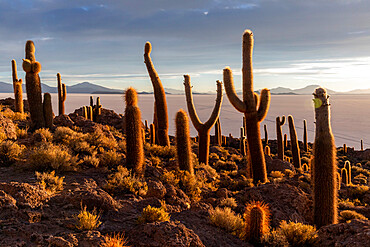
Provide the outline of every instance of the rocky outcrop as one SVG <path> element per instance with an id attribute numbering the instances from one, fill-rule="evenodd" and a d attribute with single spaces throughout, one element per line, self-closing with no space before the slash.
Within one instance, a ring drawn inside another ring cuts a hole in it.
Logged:
<path id="1" fill-rule="evenodd" d="M 5 134 L 6 138 L 11 139 L 17 139 L 16 128 L 16 127 L 13 122 L 13 121 L 5 117 L 4 116 L 1 112 L 0 115 L 0 134 Z"/>

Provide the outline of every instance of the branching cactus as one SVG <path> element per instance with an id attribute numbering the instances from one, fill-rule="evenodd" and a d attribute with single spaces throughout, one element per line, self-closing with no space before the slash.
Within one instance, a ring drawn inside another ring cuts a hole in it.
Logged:
<path id="1" fill-rule="evenodd" d="M 53 114 L 51 97 L 50 93 L 44 93 L 43 107 L 43 111 L 45 122 L 45 127 L 51 129 L 53 126 Z"/>
<path id="2" fill-rule="evenodd" d="M 158 140 L 158 144 L 162 146 L 169 146 L 170 144 L 168 133 L 168 121 L 167 106 L 164 88 L 152 62 L 150 55 L 152 47 L 150 42 L 145 43 L 144 56 L 144 61 L 146 65 L 149 75 L 151 79 L 154 91 L 155 102 L 156 108 L 156 116 L 158 123 L 156 126 L 157 136 Z"/>
<path id="3" fill-rule="evenodd" d="M 296 168 L 300 168 L 301 166 L 300 153 L 300 149 L 298 143 L 297 135 L 294 123 L 293 117 L 290 115 L 289 114 L 288 119 L 290 134 L 290 138 L 291 148 L 293 159 L 293 164 Z"/>
<path id="4" fill-rule="evenodd" d="M 214 127 L 215 129 L 215 145 L 221 146 L 222 144 L 222 140 L 221 129 L 219 117 L 216 122 Z"/>
<path id="5" fill-rule="evenodd" d="M 102 106 L 100 102 L 100 97 L 97 97 L 96 101 L 96 105 L 93 108 L 93 121 L 95 122 L 100 118 L 98 117 L 102 114 L 101 113 Z"/>
<path id="6" fill-rule="evenodd" d="M 205 123 L 201 122 L 197 115 L 193 101 L 192 91 L 192 87 L 190 81 L 190 75 L 184 75 L 184 82 L 187 105 L 188 110 L 190 118 L 195 128 L 198 132 L 199 140 L 198 156 L 199 162 L 208 165 L 209 154 L 210 136 L 210 130 L 215 123 L 219 116 L 220 111 L 222 102 L 222 83 L 219 81 L 217 81 L 217 93 L 216 102 L 210 117 Z"/>
<path id="7" fill-rule="evenodd" d="M 193 165 L 191 157 L 190 131 L 189 130 L 189 121 L 187 115 L 185 111 L 181 109 L 177 112 L 176 117 L 176 143 L 177 159 L 179 167 L 180 170 L 187 171 L 191 174 L 194 174 Z"/>
<path id="8" fill-rule="evenodd" d="M 330 117 L 330 111 L 329 96 L 324 88 L 317 88 L 313 94 L 314 95 L 316 126 L 314 148 L 314 159 L 311 165 L 311 170 L 313 170 L 314 197 L 314 224 L 318 227 L 337 223 L 337 189 L 336 174 L 337 170 L 336 159 L 336 150 L 334 138 L 331 128 Z"/>
<path id="9" fill-rule="evenodd" d="M 61 77 L 60 73 L 57 73 L 57 79 L 58 99 L 58 103 L 59 115 L 61 115 L 65 114 L 65 105 L 64 105 L 66 98 L 67 95 L 66 86 L 65 84 L 61 82 Z"/>
<path id="10" fill-rule="evenodd" d="M 17 72 L 17 68 L 16 61 L 14 60 L 12 60 L 12 70 L 13 86 L 15 101 L 15 112 L 23 113 L 24 112 L 23 101 L 23 94 L 22 83 L 22 79 L 18 79 Z"/>
<path id="11" fill-rule="evenodd" d="M 142 134 L 141 112 L 137 104 L 137 95 L 136 90 L 130 87 L 126 91 L 125 95 L 126 105 L 125 113 L 126 125 L 125 134 L 126 132 L 126 166 L 134 171 L 139 176 L 143 175 L 144 171 L 144 154 Z"/>
<path id="12" fill-rule="evenodd" d="M 243 100 L 239 99 L 235 90 L 231 68 L 227 67 L 223 70 L 225 88 L 227 96 L 232 105 L 240 112 L 244 113 L 246 124 L 247 139 L 253 173 L 253 180 L 256 185 L 258 182 L 265 183 L 267 180 L 266 166 L 260 134 L 260 123 L 265 117 L 268 111 L 270 100 L 270 91 L 267 89 L 262 89 L 260 97 L 253 91 L 253 76 L 252 59 L 253 45 L 254 41 L 252 32 L 250 30 L 246 30 L 243 35 L 243 66 L 242 70 L 243 78 Z"/>
<path id="13" fill-rule="evenodd" d="M 265 140 L 265 145 L 268 145 L 268 135 L 267 126 L 265 123 L 264 128 L 265 139 L 264 142 Z"/>
<path id="14" fill-rule="evenodd" d="M 285 116 L 283 114 L 282 118 L 278 117 L 276 119 L 276 132 L 277 136 L 278 154 L 278 159 L 283 160 L 284 160 L 284 153 L 285 145 L 283 141 L 282 130 L 281 126 L 282 126 L 285 124 L 286 120 Z"/>
<path id="15" fill-rule="evenodd" d="M 304 123 L 303 138 L 303 147 L 305 152 L 309 151 L 308 150 L 307 135 L 307 122 L 304 118 L 303 123 Z"/>
<path id="16" fill-rule="evenodd" d="M 25 52 L 25 58 L 22 65 L 23 69 L 26 73 L 26 87 L 28 103 L 29 103 L 30 115 L 32 122 L 32 129 L 38 129 L 46 126 L 45 125 L 43 111 L 43 107 L 41 91 L 41 83 L 39 73 L 41 70 L 41 64 L 36 61 L 35 54 L 35 47 L 33 41 L 26 41 Z"/>

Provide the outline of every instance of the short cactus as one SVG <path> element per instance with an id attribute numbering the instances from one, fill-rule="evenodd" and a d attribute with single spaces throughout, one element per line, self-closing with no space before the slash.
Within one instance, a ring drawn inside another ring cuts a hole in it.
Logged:
<path id="1" fill-rule="evenodd" d="M 195 128 L 198 132 L 199 140 L 199 151 L 198 156 L 199 162 L 208 165 L 209 154 L 210 136 L 210 130 L 215 123 L 219 116 L 220 111 L 222 102 L 222 83 L 219 81 L 217 81 L 217 93 L 216 102 L 214 108 L 210 117 L 204 124 L 199 119 L 194 106 L 192 92 L 192 87 L 190 81 L 190 75 L 184 75 L 185 97 L 186 95 L 187 106 L 190 118 Z"/>
<path id="2" fill-rule="evenodd" d="M 265 123 L 264 128 L 264 132 L 265 136 L 264 143 L 265 146 L 268 145 L 268 135 L 267 126 Z"/>
<path id="3" fill-rule="evenodd" d="M 348 184 L 351 184 L 351 165 L 349 161 L 347 161 L 349 160 L 345 161 L 344 167 L 347 171 L 348 175 Z"/>
<path id="4" fill-rule="evenodd" d="M 315 225 L 319 228 L 326 225 L 337 223 L 337 187 L 336 174 L 337 170 L 336 159 L 336 150 L 334 138 L 331 128 L 330 117 L 330 111 L 329 96 L 324 88 L 317 88 L 313 94 L 314 95 L 316 126 L 314 146 L 314 159 L 311 164 L 311 168 L 313 176 L 312 181 L 313 179 L 314 219 Z"/>
<path id="5" fill-rule="evenodd" d="M 182 110 L 177 111 L 175 123 L 176 121 L 176 143 L 177 159 L 180 171 L 181 170 L 187 171 L 191 174 L 194 174 L 191 152 L 190 136 L 189 125 L 189 121 L 187 115 L 185 111 L 181 109 Z"/>
<path id="6" fill-rule="evenodd" d="M 96 101 L 96 105 L 93 108 L 93 121 L 96 122 L 97 122 L 101 114 L 102 105 L 101 105 L 100 101 L 100 97 L 97 97 Z"/>
<path id="7" fill-rule="evenodd" d="M 341 171 L 341 179 L 342 183 L 343 183 L 347 186 L 349 185 L 349 181 L 348 183 L 349 179 L 347 178 L 349 178 L 347 169 L 346 168 L 342 168 Z"/>
<path id="8" fill-rule="evenodd" d="M 24 113 L 23 98 L 22 79 L 18 79 L 17 72 L 17 68 L 16 61 L 14 60 L 12 60 L 12 70 L 13 86 L 15 101 L 15 112 Z"/>
<path id="9" fill-rule="evenodd" d="M 29 103 L 30 115 L 32 122 L 32 128 L 37 129 L 45 127 L 45 123 L 43 111 L 43 107 L 41 91 L 41 83 L 39 73 L 41 70 L 41 64 L 36 61 L 35 54 L 35 47 L 33 41 L 26 41 L 25 52 L 25 58 L 22 65 L 23 69 L 26 73 L 26 87 L 28 103 Z"/>
<path id="10" fill-rule="evenodd" d="M 281 119 L 278 116 L 276 119 L 276 131 L 277 137 L 278 155 L 278 159 L 283 160 L 284 158 L 284 153 L 285 145 L 283 141 L 282 133 L 282 129 L 281 126 L 285 124 L 286 119 L 284 115 L 283 115 Z M 286 136 L 285 134 L 284 138 Z"/>
<path id="11" fill-rule="evenodd" d="M 347 153 L 347 145 L 345 144 L 343 144 L 343 154 L 346 155 Z"/>
<path id="12" fill-rule="evenodd" d="M 265 155 L 270 156 L 271 155 L 270 150 L 270 148 L 267 144 L 264 149 L 264 151 Z"/>
<path id="13" fill-rule="evenodd" d="M 93 121 L 93 108 L 91 106 L 87 106 L 87 115 L 88 115 L 87 119 Z"/>
<path id="14" fill-rule="evenodd" d="M 137 175 L 142 176 L 144 173 L 144 154 L 142 134 L 141 112 L 137 104 L 137 94 L 135 90 L 131 87 L 126 90 L 125 95 L 126 104 L 125 113 L 125 118 L 126 122 L 125 126 L 126 140 L 126 166 L 132 169 Z"/>
<path id="15" fill-rule="evenodd" d="M 307 135 L 307 122 L 304 118 L 303 122 L 304 126 L 303 133 L 303 148 L 306 153 L 308 150 Z"/>
<path id="16" fill-rule="evenodd" d="M 294 123 L 293 117 L 290 115 L 289 114 L 288 119 L 290 134 L 290 138 L 291 148 L 293 159 L 293 164 L 296 168 L 300 168 L 301 167 L 300 150 L 298 143 L 297 135 Z"/>
<path id="17" fill-rule="evenodd" d="M 166 101 L 165 92 L 158 74 L 155 69 L 151 59 L 150 54 L 152 49 L 151 42 L 146 42 L 144 50 L 144 61 L 146 65 L 149 75 L 151 79 L 154 91 L 155 102 L 156 108 L 156 117 L 158 121 L 158 125 L 156 125 L 157 136 L 158 140 L 158 144 L 162 146 L 169 146 L 170 144 L 168 133 L 168 122 L 167 105 Z"/>
<path id="18" fill-rule="evenodd" d="M 252 201 L 252 202 L 247 204 L 244 215 L 245 222 L 246 228 L 245 236 L 247 241 L 256 244 L 260 243 L 263 236 L 269 232 L 270 212 L 268 206 L 262 202 L 257 201 L 257 202 Z"/>
<path id="19" fill-rule="evenodd" d="M 361 149 L 359 150 L 364 151 L 363 140 L 361 139 L 360 143 Z"/>
<path id="20" fill-rule="evenodd" d="M 82 115 L 86 120 L 88 118 L 87 109 L 86 105 L 85 107 L 84 105 L 82 108 Z"/>
<path id="21" fill-rule="evenodd" d="M 284 148 L 285 150 L 288 149 L 288 145 L 287 134 L 284 134 Z"/>
<path id="22" fill-rule="evenodd" d="M 156 143 L 155 140 L 156 140 L 155 137 L 156 132 L 155 131 L 155 126 L 152 122 L 152 124 L 150 124 L 150 142 L 152 145 Z"/>
<path id="23" fill-rule="evenodd" d="M 50 93 L 44 93 L 43 107 L 43 111 L 45 122 L 45 127 L 51 129 L 53 126 L 53 118 L 54 116 L 52 108 L 52 104 L 51 97 Z"/>
<path id="24" fill-rule="evenodd" d="M 66 87 L 66 85 L 65 84 L 61 82 L 61 77 L 60 73 L 57 73 L 58 93 L 58 103 L 59 115 L 61 115 L 65 114 L 65 102 L 67 94 Z"/>
<path id="25" fill-rule="evenodd" d="M 250 30 L 246 30 L 243 35 L 243 66 L 242 70 L 243 78 L 243 100 L 240 100 L 237 95 L 234 86 L 232 72 L 230 68 L 226 67 L 223 72 L 224 78 L 225 90 L 231 104 L 240 112 L 244 113 L 246 124 L 247 139 L 248 145 L 248 150 L 253 172 L 253 180 L 256 185 L 258 182 L 265 183 L 267 180 L 267 176 L 265 158 L 263 152 L 262 144 L 260 136 L 260 123 L 265 118 L 269 108 L 270 100 L 270 91 L 267 89 L 262 89 L 260 96 L 254 93 L 253 86 L 252 54 L 254 41 L 252 32 Z"/>

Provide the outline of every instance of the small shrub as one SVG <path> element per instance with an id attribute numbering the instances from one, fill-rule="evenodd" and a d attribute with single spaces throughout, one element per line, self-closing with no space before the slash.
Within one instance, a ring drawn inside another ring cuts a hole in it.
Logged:
<path id="1" fill-rule="evenodd" d="M 144 208 L 142 213 L 140 217 L 139 215 L 138 222 L 141 223 L 147 223 L 170 221 L 170 216 L 166 211 L 164 207 L 156 208 L 157 207 L 152 207 L 149 205 L 145 208 Z"/>
<path id="2" fill-rule="evenodd" d="M 57 127 L 54 133 L 53 141 L 64 144 L 68 145 L 71 141 L 77 138 L 82 139 L 84 134 L 76 132 L 71 129 L 67 127 Z"/>
<path id="3" fill-rule="evenodd" d="M 6 134 L 2 131 L 0 133 L 0 142 L 2 142 L 2 141 L 7 139 L 7 138 Z"/>
<path id="4" fill-rule="evenodd" d="M 105 236 L 104 241 L 100 246 L 101 247 L 129 247 L 125 244 L 127 244 L 127 240 L 124 237 L 122 233 L 122 235 L 118 234 L 113 234 L 115 235 L 109 236 L 110 235 Z"/>
<path id="5" fill-rule="evenodd" d="M 167 183 L 172 185 L 176 187 L 178 187 L 179 182 L 180 180 L 176 175 L 174 171 L 164 171 L 163 174 L 160 179 L 163 183 Z"/>
<path id="6" fill-rule="evenodd" d="M 53 193 L 59 191 L 63 189 L 63 181 L 64 177 L 61 177 L 55 176 L 55 171 L 53 171 L 49 173 L 46 172 L 42 173 L 37 172 L 35 173 L 36 175 L 38 184 L 40 184 L 42 188 L 49 192 L 49 193 Z"/>
<path id="7" fill-rule="evenodd" d="M 75 225 L 78 230 L 94 230 L 99 227 L 99 225 L 102 223 L 98 220 L 100 219 L 100 215 L 96 214 L 96 210 L 94 207 L 94 209 L 91 213 L 87 211 L 86 205 L 84 208 L 82 208 L 79 214 L 75 216 L 76 225 Z"/>
<path id="8" fill-rule="evenodd" d="M 209 159 L 212 160 L 219 160 L 219 156 L 215 153 L 210 153 L 209 155 Z"/>
<path id="9" fill-rule="evenodd" d="M 179 182 L 180 187 L 189 197 L 192 201 L 199 201 L 201 198 L 201 192 L 202 185 L 197 179 L 195 175 L 193 175 L 186 171 L 181 171 L 180 174 L 180 184 Z"/>
<path id="10" fill-rule="evenodd" d="M 107 167 L 111 167 L 109 168 L 116 167 L 123 163 L 123 154 L 121 154 L 113 150 L 107 150 L 109 151 L 104 151 L 103 153 L 99 155 L 100 165 L 100 166 Z"/>
<path id="11" fill-rule="evenodd" d="M 205 165 L 204 163 L 201 163 L 195 166 L 195 167 L 198 171 L 201 170 L 205 170 L 212 179 L 215 179 L 219 178 L 219 175 L 216 170 L 209 165 Z"/>
<path id="12" fill-rule="evenodd" d="M 16 127 L 16 134 L 18 139 L 23 139 L 27 137 L 28 133 L 27 134 L 28 128 L 26 129 L 22 129 L 17 126 Z M 0 140 L 1 142 L 1 138 L 0 136 Z M 1 136 L 1 132 L 0 134 Z"/>
<path id="13" fill-rule="evenodd" d="M 271 177 L 274 178 L 283 178 L 284 176 L 284 174 L 282 172 L 278 171 L 272 171 L 270 174 Z"/>
<path id="14" fill-rule="evenodd" d="M 149 158 L 152 163 L 153 166 L 155 167 L 159 167 L 162 162 L 161 159 L 155 156 L 152 156 Z"/>
<path id="15" fill-rule="evenodd" d="M 20 157 L 25 147 L 22 145 L 20 146 L 15 142 L 8 140 L 0 143 L 0 164 L 6 165 L 10 165 L 17 161 Z"/>
<path id="16" fill-rule="evenodd" d="M 362 184 L 367 184 L 367 178 L 364 174 L 360 173 L 359 175 L 355 176 L 353 180 L 355 183 Z"/>
<path id="17" fill-rule="evenodd" d="M 349 187 L 348 194 L 349 192 L 349 197 L 352 197 L 360 199 L 369 191 L 369 187 L 365 185 L 350 185 Z"/>
<path id="18" fill-rule="evenodd" d="M 225 230 L 230 233 L 239 237 L 242 238 L 244 233 L 245 224 L 241 216 L 236 214 L 228 207 L 222 208 L 216 207 L 216 209 L 213 209 L 209 210 L 209 218 L 212 224 Z"/>
<path id="19" fill-rule="evenodd" d="M 226 198 L 222 199 L 219 205 L 220 207 L 224 207 L 235 208 L 237 207 L 237 203 L 235 199 L 231 197 L 230 198 Z"/>
<path id="20" fill-rule="evenodd" d="M 294 176 L 294 172 L 293 171 L 289 169 L 285 169 L 284 172 L 285 176 L 289 178 L 292 178 Z"/>
<path id="21" fill-rule="evenodd" d="M 165 158 L 169 159 L 171 158 L 175 158 L 176 154 L 176 150 L 175 146 L 167 146 L 151 145 L 147 143 L 145 145 L 145 151 L 146 149 L 145 155 L 148 156 L 157 156 L 161 158 Z"/>
<path id="22" fill-rule="evenodd" d="M 99 166 L 99 164 L 100 160 L 94 155 L 87 155 L 89 156 L 85 156 L 82 160 L 82 163 L 83 165 L 95 167 L 95 168 Z"/>
<path id="23" fill-rule="evenodd" d="M 227 161 L 225 162 L 220 160 L 216 162 L 215 167 L 217 171 L 226 170 L 226 171 L 230 171 L 237 170 L 238 168 L 238 167 L 235 162 L 231 161 Z"/>
<path id="24" fill-rule="evenodd" d="M 92 145 L 96 147 L 100 147 L 104 148 L 108 150 L 116 149 L 118 145 L 116 140 L 112 137 L 114 136 L 109 136 L 104 133 L 102 129 L 98 128 L 93 132 L 89 133 L 88 133 L 86 137 L 86 141 Z"/>
<path id="25" fill-rule="evenodd" d="M 148 189 L 146 182 L 143 181 L 139 178 L 131 174 L 131 172 L 126 168 L 122 166 L 118 166 L 118 171 L 115 173 L 109 176 L 107 181 L 105 185 L 104 184 L 104 189 L 111 193 L 115 194 L 124 193 L 132 193 L 135 195 L 140 195 L 142 196 L 146 194 Z"/>
<path id="26" fill-rule="evenodd" d="M 261 240 L 262 245 L 266 247 L 288 247 L 289 245 L 289 244 L 284 234 L 281 233 L 281 231 L 272 231 L 264 235 L 263 236 Z"/>
<path id="27" fill-rule="evenodd" d="M 277 231 L 284 235 L 289 244 L 293 247 L 308 246 L 314 246 L 316 242 L 317 236 L 316 228 L 310 225 L 306 225 L 301 223 L 297 223 L 291 222 L 287 223 L 286 221 L 282 221 Z"/>
<path id="28" fill-rule="evenodd" d="M 356 212 L 356 211 L 349 210 L 345 210 L 341 212 L 340 211 L 339 217 L 339 221 L 343 223 L 346 222 L 348 223 L 352 221 L 351 220 L 355 219 L 368 220 L 365 216 L 361 214 Z"/>
<path id="29" fill-rule="evenodd" d="M 13 121 L 23 121 L 27 119 L 28 115 L 28 113 L 13 112 L 13 111 L 8 108 L 6 109 L 2 112 L 3 116 L 12 120 Z"/>
<path id="30" fill-rule="evenodd" d="M 37 136 L 37 138 L 39 141 L 46 142 L 51 142 L 53 139 L 53 135 L 48 129 L 42 128 L 41 129 L 37 129 L 34 133 L 34 136 Z"/>

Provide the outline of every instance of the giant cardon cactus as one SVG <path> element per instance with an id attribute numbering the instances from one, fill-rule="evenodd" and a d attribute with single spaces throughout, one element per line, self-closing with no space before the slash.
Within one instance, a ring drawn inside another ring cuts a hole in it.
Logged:
<path id="1" fill-rule="evenodd" d="M 177 159 L 179 167 L 180 170 L 187 171 L 191 174 L 194 174 L 193 164 L 192 159 L 190 139 L 189 122 L 186 112 L 181 109 L 177 112 L 175 121 L 176 125 L 176 147 Z"/>
<path id="2" fill-rule="evenodd" d="M 297 168 L 301 168 L 300 150 L 298 140 L 296 131 L 293 117 L 290 114 L 288 117 L 288 121 L 290 134 L 290 138 L 291 148 L 293 159 L 293 165 Z"/>
<path id="3" fill-rule="evenodd" d="M 184 82 L 187 105 L 188 110 L 190 118 L 195 128 L 198 132 L 199 139 L 199 143 L 198 156 L 199 162 L 208 165 L 209 152 L 210 136 L 210 130 L 215 123 L 219 116 L 220 111 L 222 102 L 222 83 L 219 81 L 217 81 L 217 93 L 216 102 L 211 115 L 209 119 L 204 123 L 201 122 L 197 115 L 193 101 L 192 91 L 192 87 L 190 81 L 190 75 L 184 75 Z"/>
<path id="4" fill-rule="evenodd" d="M 37 129 L 45 127 L 45 124 L 43 112 L 43 105 L 41 91 L 41 83 L 39 73 L 41 70 L 41 64 L 36 61 L 35 54 L 35 47 L 33 41 L 26 41 L 25 52 L 25 58 L 22 65 L 23 69 L 26 73 L 26 87 L 28 103 L 29 103 L 30 115 L 32 122 L 32 128 Z"/>
<path id="5" fill-rule="evenodd" d="M 157 123 L 155 123 L 156 130 L 157 134 L 156 136 L 158 139 L 158 144 L 162 146 L 169 146 L 170 144 L 168 133 L 168 121 L 167 106 L 164 88 L 152 62 L 150 55 L 152 47 L 150 42 L 145 43 L 144 56 L 144 61 L 146 65 L 153 87 L 155 100 L 156 112 Z"/>
<path id="6" fill-rule="evenodd" d="M 23 105 L 23 94 L 22 83 L 22 79 L 18 79 L 17 72 L 17 68 L 16 61 L 14 60 L 12 60 L 12 69 L 13 87 L 15 99 L 15 112 L 23 113 L 24 112 Z"/>
<path id="7" fill-rule="evenodd" d="M 61 82 L 61 77 L 60 73 L 57 73 L 57 79 L 58 97 L 58 103 L 59 115 L 61 115 L 65 114 L 65 102 L 67 94 L 66 87 L 66 85 L 65 84 Z"/>
<path id="8" fill-rule="evenodd" d="M 245 115 L 248 148 L 253 172 L 253 181 L 257 184 L 258 182 L 265 183 L 267 180 L 266 164 L 260 135 L 260 123 L 265 117 L 268 111 L 270 102 L 270 91 L 267 89 L 262 89 L 260 97 L 253 91 L 253 79 L 252 56 L 254 42 L 252 33 L 250 30 L 246 30 L 243 35 L 243 66 L 242 70 L 243 80 L 243 100 L 240 100 L 237 95 L 234 86 L 232 72 L 230 68 L 226 67 L 223 72 L 224 76 L 225 91 L 229 100 L 234 107 Z"/>
<path id="9" fill-rule="evenodd" d="M 319 228 L 326 225 L 337 223 L 337 187 L 336 174 L 337 170 L 336 159 L 336 150 L 334 138 L 331 128 L 330 117 L 330 111 L 329 96 L 324 88 L 317 88 L 314 93 L 316 126 L 314 146 L 314 158 L 311 167 L 313 178 L 314 220 L 315 225 Z"/>

